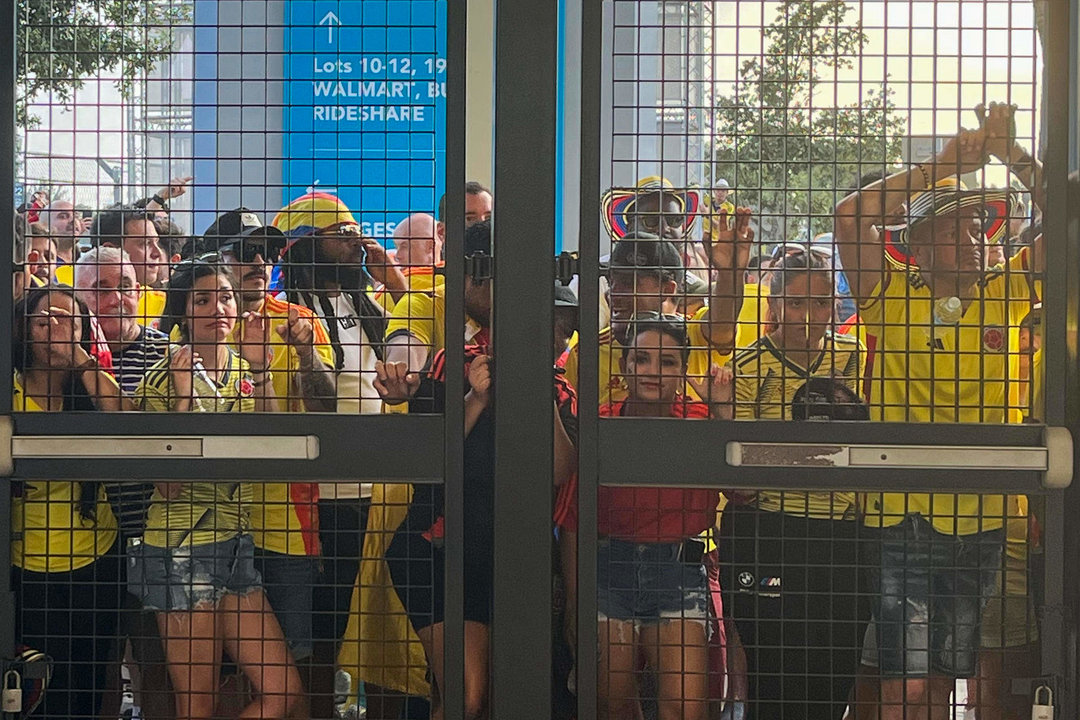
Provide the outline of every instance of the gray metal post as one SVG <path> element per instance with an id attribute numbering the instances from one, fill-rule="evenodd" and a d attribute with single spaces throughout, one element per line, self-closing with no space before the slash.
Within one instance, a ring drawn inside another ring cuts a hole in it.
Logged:
<path id="1" fill-rule="evenodd" d="M 0 157 L 5 158 L 0 164 L 0 197 L 4 198 L 0 205 L 0 243 L 0 277 L 12 279 L 14 210 L 14 196 L 16 161 L 16 126 L 15 122 L 17 25 L 16 14 L 17 3 L 8 3 L 0 16 L 0 45 L 8 48 L 0 54 L 0 117 Z M 9 560 L 10 556 L 10 493 L 5 486 L 0 493 L 0 587 L 0 658 L 8 656 L 14 649 L 15 604 L 10 584 Z M 0 331 L 3 337 L 12 338 L 12 293 L 6 290 L 0 293 Z M 0 420 L 8 421 L 12 408 L 12 385 L 0 381 Z M 11 352 L 2 352 L 0 356 L 0 378 L 12 377 Z"/>
<path id="2" fill-rule="evenodd" d="M 492 640 L 492 718 L 551 718 L 551 604 L 553 428 L 552 344 L 554 287 L 556 89 L 558 16 L 557 4 L 500 0 L 496 2 L 494 297 L 496 468 L 494 535 L 494 618 Z"/>

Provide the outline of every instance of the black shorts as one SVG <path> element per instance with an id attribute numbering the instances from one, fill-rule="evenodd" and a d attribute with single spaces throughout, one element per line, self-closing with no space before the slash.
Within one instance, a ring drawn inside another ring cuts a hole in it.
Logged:
<path id="1" fill-rule="evenodd" d="M 420 532 L 407 531 L 403 525 L 395 536 L 384 555 L 397 593 L 413 626 L 417 630 L 445 621 L 445 551 L 429 542 Z M 490 565 L 471 563 L 467 552 L 464 582 L 465 591 L 464 616 L 466 621 L 490 624 L 493 589 L 493 582 Z"/>

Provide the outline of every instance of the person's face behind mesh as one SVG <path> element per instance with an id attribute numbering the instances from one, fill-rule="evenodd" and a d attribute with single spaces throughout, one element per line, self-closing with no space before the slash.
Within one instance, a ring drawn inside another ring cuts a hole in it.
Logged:
<path id="1" fill-rule="evenodd" d="M 186 308 L 188 342 L 199 345 L 214 345 L 226 343 L 237 321 L 237 307 L 234 289 L 228 278 L 223 273 L 203 277 L 196 280 L 192 289 L 188 294 Z"/>
<path id="2" fill-rule="evenodd" d="M 786 284 L 781 297 L 769 296 L 768 301 L 771 317 L 777 324 L 776 334 L 782 348 L 810 348 L 818 346 L 833 320 L 835 304 L 835 299 L 829 271 L 793 271 L 788 271 L 790 278 Z"/>
<path id="3" fill-rule="evenodd" d="M 478 222 L 491 219 L 493 209 L 493 197 L 487 191 L 475 194 L 465 194 L 465 219 L 467 228 Z"/>
<path id="4" fill-rule="evenodd" d="M 74 367 L 74 361 L 76 344 L 82 341 L 82 313 L 78 305 L 70 295 L 50 292 L 42 297 L 35 307 L 29 309 L 28 324 L 29 352 L 31 356 L 28 366 L 40 368 L 69 369 Z"/>
<path id="5" fill-rule="evenodd" d="M 683 360 L 683 348 L 674 338 L 657 330 L 646 330 L 636 335 L 631 341 L 631 345 L 624 357 L 620 359 L 620 369 L 627 385 L 629 402 L 644 404 L 671 404 L 682 389 L 686 373 L 686 366 Z"/>
<path id="6" fill-rule="evenodd" d="M 242 302 L 246 305 L 261 303 L 267 294 L 271 276 L 272 264 L 266 260 L 262 252 L 256 252 L 251 262 L 243 262 L 233 247 L 222 251 L 222 257 L 238 281 L 238 288 Z"/>
<path id="7" fill-rule="evenodd" d="M 96 266 L 94 282 L 91 288 L 79 288 L 79 297 L 97 318 L 100 327 L 107 340 L 111 342 L 121 342 L 134 340 L 138 334 L 137 317 L 138 307 L 138 283 L 133 266 L 128 262 L 122 263 L 101 263 Z"/>
<path id="8" fill-rule="evenodd" d="M 492 291 L 490 280 L 484 280 L 478 283 L 474 281 L 467 275 L 465 282 L 464 307 L 467 315 L 482 327 L 489 327 L 491 319 L 492 301 L 491 295 Z"/>
<path id="9" fill-rule="evenodd" d="M 619 338 L 624 334 L 633 315 L 647 313 L 662 313 L 665 299 L 674 295 L 676 288 L 674 281 L 663 280 L 656 270 L 613 269 L 610 274 L 608 296 L 611 313 L 611 326 Z"/>
<path id="10" fill-rule="evenodd" d="M 911 234 L 911 248 L 921 271 L 933 277 L 946 278 L 950 276 L 960 281 L 962 285 L 970 284 L 981 277 L 984 267 L 983 255 L 984 239 L 981 214 L 978 208 L 968 207 L 918 225 Z"/>
<path id="11" fill-rule="evenodd" d="M 147 218 L 128 221 L 124 228 L 123 248 L 129 256 L 140 284 L 149 287 L 160 287 L 167 282 L 169 274 L 168 257 L 161 245 L 159 236 L 153 222 Z"/>
<path id="12" fill-rule="evenodd" d="M 355 271 L 361 269 L 364 261 L 365 253 L 361 229 L 359 225 L 346 225 L 317 232 L 315 250 L 317 264 L 338 266 Z"/>
<path id="13" fill-rule="evenodd" d="M 659 236 L 669 240 L 679 240 L 683 238 L 686 216 L 678 199 L 672 195 L 658 192 L 638 196 L 628 219 L 627 233 L 644 232 Z"/>

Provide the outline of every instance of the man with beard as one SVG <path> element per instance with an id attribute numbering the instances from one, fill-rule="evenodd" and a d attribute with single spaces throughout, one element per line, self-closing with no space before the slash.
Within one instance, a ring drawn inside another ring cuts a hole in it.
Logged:
<path id="1" fill-rule="evenodd" d="M 273 228 L 285 234 L 283 278 L 288 300 L 309 310 L 326 323 L 332 355 L 331 362 L 335 378 L 337 412 L 375 414 L 382 412 L 382 401 L 375 387 L 376 366 L 382 357 L 386 320 L 382 309 L 368 294 L 375 279 L 397 300 L 405 294 L 408 282 L 377 241 L 366 237 L 348 207 L 334 195 L 312 192 L 293 201 L 274 217 Z M 318 483 L 319 538 L 322 546 L 322 573 L 314 599 L 314 672 L 311 685 L 313 717 L 333 717 L 334 667 L 346 631 L 372 495 L 371 483 Z M 383 693 L 372 687 L 367 690 L 373 696 Z"/>

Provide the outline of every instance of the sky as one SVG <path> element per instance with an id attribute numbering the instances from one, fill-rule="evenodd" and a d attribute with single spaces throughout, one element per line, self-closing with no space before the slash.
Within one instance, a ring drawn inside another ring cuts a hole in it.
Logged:
<path id="1" fill-rule="evenodd" d="M 855 104 L 866 91 L 887 82 L 899 111 L 907 117 L 910 135 L 952 135 L 961 126 L 978 126 L 971 109 L 979 102 L 1003 101 L 1018 104 L 1017 121 L 1019 139 L 1031 148 L 1038 129 L 1037 100 L 1041 81 L 1042 63 L 1032 0 L 970 0 L 929 2 L 918 0 L 866 0 L 849 2 L 851 22 L 861 22 L 869 41 L 850 69 L 826 75 L 815 99 L 825 106 Z M 754 0 L 715 3 L 717 26 L 714 36 L 714 78 L 720 92 L 729 92 L 742 62 L 763 52 L 760 27 L 772 20 L 780 3 Z M 1001 172 L 991 171 L 987 179 L 1001 180 Z"/>

